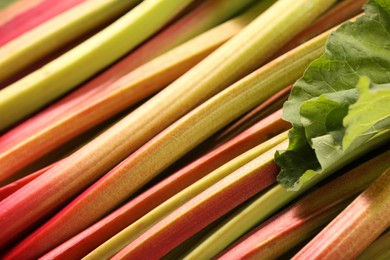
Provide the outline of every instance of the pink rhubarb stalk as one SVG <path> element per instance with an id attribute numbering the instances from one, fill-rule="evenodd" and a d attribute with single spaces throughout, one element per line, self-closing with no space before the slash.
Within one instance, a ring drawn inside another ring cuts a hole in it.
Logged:
<path id="1" fill-rule="evenodd" d="M 390 226 L 390 162 L 383 162 L 386 169 L 378 179 L 373 183 L 360 195 L 339 215 L 324 229 L 300 251 L 294 257 L 295 260 L 302 259 L 354 259 Z"/>

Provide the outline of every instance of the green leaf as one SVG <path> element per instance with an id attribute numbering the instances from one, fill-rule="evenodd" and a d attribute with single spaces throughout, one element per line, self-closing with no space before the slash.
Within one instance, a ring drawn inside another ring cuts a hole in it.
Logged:
<path id="1" fill-rule="evenodd" d="M 357 102 L 351 105 L 349 113 L 344 119 L 344 124 L 346 128 L 345 135 L 343 139 L 343 150 L 352 150 L 368 140 L 386 132 L 390 131 L 390 84 L 382 85 L 378 85 L 370 82 L 370 79 L 366 77 L 362 77 L 357 86 L 360 96 Z"/>
<path id="2" fill-rule="evenodd" d="M 364 145 L 372 139 L 389 132 L 389 103 L 387 92 L 390 84 L 390 8 L 389 1 L 371 0 L 365 6 L 365 15 L 353 22 L 347 22 L 332 33 L 328 40 L 325 53 L 311 64 L 301 79 L 297 81 L 291 92 L 289 99 L 284 105 L 283 118 L 293 124 L 289 137 L 290 142 L 287 151 L 277 153 L 274 158 L 281 169 L 278 180 L 281 184 L 289 188 L 299 188 L 299 180 L 308 170 L 320 173 L 346 157 L 350 159 L 355 147 Z M 368 89 L 369 85 L 363 83 L 369 79 L 372 83 L 372 89 Z M 369 105 L 370 109 L 363 109 Z"/>

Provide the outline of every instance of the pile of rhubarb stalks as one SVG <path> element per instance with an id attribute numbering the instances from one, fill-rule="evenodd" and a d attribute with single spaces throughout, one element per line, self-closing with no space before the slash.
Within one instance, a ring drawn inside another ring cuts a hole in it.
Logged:
<path id="1" fill-rule="evenodd" d="M 0 11 L 0 259 L 315 259 L 390 259 L 390 0 L 380 0 L 247 0 L 15 0 L 3 2 Z"/>

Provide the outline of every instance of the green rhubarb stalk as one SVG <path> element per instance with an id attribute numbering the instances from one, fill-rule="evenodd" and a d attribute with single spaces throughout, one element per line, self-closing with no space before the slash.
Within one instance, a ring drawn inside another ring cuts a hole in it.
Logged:
<path id="1" fill-rule="evenodd" d="M 176 1 L 166 0 L 146 0 L 109 26 L 73 49 L 38 70 L 0 91 L 0 113 L 2 116 L 0 123 L 0 130 L 7 128 L 26 116 L 34 112 L 48 103 L 74 88 L 79 84 L 116 60 L 135 47 L 140 43 L 159 29 L 175 15 L 192 1 L 190 0 L 180 0 Z"/>
<path id="2" fill-rule="evenodd" d="M 390 231 L 387 231 L 372 243 L 369 247 L 364 250 L 362 254 L 357 257 L 358 260 L 369 260 L 373 259 L 378 260 L 385 260 L 390 258 Z"/>
<path id="3" fill-rule="evenodd" d="M 332 181 L 318 188 L 314 191 L 299 200 L 287 209 L 276 215 L 254 230 L 221 254 L 217 259 L 247 259 L 251 258 L 262 259 L 276 259 L 296 246 L 315 235 L 319 229 L 328 223 L 342 211 L 357 195 L 363 191 L 376 179 L 380 176 L 390 163 L 390 151 L 387 151 L 358 166 Z M 192 258 L 201 257 L 206 255 L 192 255 Z M 217 229 L 210 232 L 219 233 Z M 237 216 L 243 212 L 238 210 Z"/>
<path id="4" fill-rule="evenodd" d="M 98 0 L 96 1 L 86 1 L 58 15 L 46 22 L 23 34 L 0 48 L 0 82 L 8 79 L 13 76 L 21 70 L 32 64 L 50 53 L 66 45 L 66 44 L 90 31 L 111 21 L 125 13 L 138 3 L 139 0 L 126 1 L 114 0 Z"/>
<path id="5" fill-rule="evenodd" d="M 244 208 L 227 222 L 212 231 L 215 231 L 205 236 L 199 244 L 183 257 L 187 259 L 207 259 L 216 255 L 252 228 L 258 223 L 269 217 L 278 210 L 296 197 L 303 193 L 304 189 L 303 187 L 298 191 L 293 192 L 291 191 L 286 191 L 286 189 L 280 185 L 275 185 L 268 191 L 263 194 L 258 195 L 256 199 L 248 206 Z M 317 177 L 306 183 L 307 189 L 319 181 Z"/>
<path id="6" fill-rule="evenodd" d="M 252 13 L 251 18 L 248 17 L 247 23 L 254 19 L 264 10 L 272 4 L 276 0 L 261 0 L 265 3 L 257 3 L 257 7 L 252 6 L 255 0 L 245 0 L 241 1 L 231 0 L 205 0 L 190 10 L 189 14 L 179 19 L 180 22 L 174 22 L 177 24 L 168 30 L 152 42 L 147 42 L 141 45 L 137 51 L 141 52 L 143 55 L 138 55 L 137 59 L 131 62 L 132 64 L 149 57 L 150 52 L 156 57 L 162 54 L 166 51 L 198 35 L 231 18 L 245 10 L 251 5 L 250 9 L 256 9 Z"/>
<path id="7" fill-rule="evenodd" d="M 126 228 L 101 245 L 85 257 L 84 259 L 98 259 L 111 257 L 118 252 L 125 246 L 141 235 L 144 232 L 169 214 L 200 193 L 219 181 L 231 173 L 267 151 L 287 139 L 286 133 L 283 133 L 263 143 L 239 156 L 213 171 L 201 179 L 175 195 Z"/>
<path id="8" fill-rule="evenodd" d="M 0 235 L 0 245 L 6 244 L 67 200 L 82 190 L 155 135 L 181 116 L 217 92 L 255 68 L 301 29 L 335 1 L 310 0 L 309 6 L 307 0 L 283 0 L 276 3 L 233 38 L 184 75 L 92 141 L 57 165 L 4 200 L 0 204 L 0 226 L 4 227 Z M 156 139 L 148 145 L 148 149 L 141 149 L 81 195 L 77 200 L 80 207 L 73 212 L 78 216 L 80 208 L 88 213 L 82 218 L 78 218 L 77 228 L 88 226 L 113 209 L 157 174 L 172 161 L 222 126 L 266 99 L 282 87 L 289 84 L 302 74 L 303 70 L 313 58 L 322 53 L 326 34 L 288 54 L 289 60 L 280 59 L 264 67 L 247 78 L 221 96 L 201 108 L 194 115 L 180 121 L 180 127 L 173 127 L 163 135 L 163 140 Z M 61 231 L 67 222 L 60 222 Z M 76 209 L 73 204 L 67 209 Z M 292 6 L 287 11 L 284 6 Z M 86 208 L 93 206 L 92 211 Z"/>
<path id="9" fill-rule="evenodd" d="M 209 0 L 144 44 L 117 64 L 66 97 L 43 111 L 36 116 L 19 125 L 0 138 L 0 180 L 3 180 L 17 171 L 74 137 L 91 128 L 126 108 L 157 92 L 192 67 L 211 52 L 235 35 L 260 13 L 272 4 L 273 0 L 262 1 L 244 14 L 210 30 L 137 68 L 142 63 L 207 28 L 217 23 L 238 8 L 237 1 L 227 0 Z M 246 2 L 240 0 L 241 6 Z M 135 69 L 128 74 L 124 72 Z M 39 146 L 39 151 L 35 148 Z"/>

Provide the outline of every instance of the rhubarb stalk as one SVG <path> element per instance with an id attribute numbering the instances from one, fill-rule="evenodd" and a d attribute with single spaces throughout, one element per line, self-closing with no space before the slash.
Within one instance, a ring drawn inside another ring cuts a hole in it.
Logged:
<path id="1" fill-rule="evenodd" d="M 286 101 L 291 87 L 287 87 L 274 95 L 270 98 L 253 109 L 245 115 L 231 125 L 226 129 L 209 139 L 206 146 L 209 147 L 216 147 L 223 144 L 232 138 L 256 124 L 264 118 L 271 114 L 278 114 L 282 111 L 280 109 L 285 101 Z"/>
<path id="2" fill-rule="evenodd" d="M 323 32 L 335 26 L 344 22 L 349 19 L 351 19 L 357 15 L 363 12 L 362 7 L 368 0 L 344 0 L 331 9 L 315 21 L 312 25 L 301 32 L 296 36 L 279 51 L 274 57 L 277 57 L 303 43 Z"/>
<path id="3" fill-rule="evenodd" d="M 384 231 L 390 226 L 390 162 L 383 162 L 386 169 L 378 179 L 372 184 L 360 195 L 339 215 L 324 229 L 300 251 L 295 255 L 293 259 L 328 259 L 345 258 L 352 259 L 357 257 Z"/>

